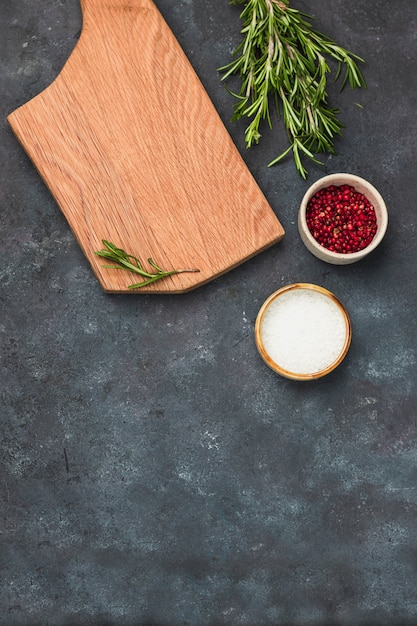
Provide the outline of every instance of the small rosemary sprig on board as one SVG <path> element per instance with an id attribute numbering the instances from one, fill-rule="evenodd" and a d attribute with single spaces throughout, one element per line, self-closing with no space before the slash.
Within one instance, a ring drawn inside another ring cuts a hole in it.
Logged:
<path id="1" fill-rule="evenodd" d="M 335 135 L 341 135 L 341 130 L 344 126 L 338 118 L 339 110 L 328 105 L 327 75 L 331 70 L 325 58 L 333 59 L 338 65 L 335 81 L 345 68 L 341 89 L 348 83 L 352 89 L 367 86 L 358 65 L 363 59 L 349 52 L 324 35 L 315 30 L 311 24 L 312 17 L 290 6 L 290 0 L 232 0 L 232 4 L 245 4 L 240 16 L 243 21 L 242 41 L 233 54 L 234 60 L 220 69 L 223 74 L 222 81 L 233 75 L 239 75 L 241 82 L 240 92 L 232 95 L 238 99 L 234 109 L 233 121 L 246 117 L 251 121 L 245 131 L 245 141 L 248 148 L 259 142 L 261 135 L 259 129 L 261 121 L 265 119 L 272 128 L 271 109 L 274 105 L 278 116 L 283 119 L 290 145 L 285 151 L 270 162 L 269 166 L 276 164 L 292 151 L 296 167 L 301 177 L 306 178 L 307 172 L 301 157 L 307 157 L 317 163 L 322 163 L 314 156 L 319 153 L 335 153 L 334 142 Z"/>
<path id="2" fill-rule="evenodd" d="M 138 258 L 117 247 L 112 243 L 103 239 L 102 242 L 105 247 L 101 250 L 95 252 L 95 254 L 116 263 L 116 265 L 108 265 L 102 266 L 111 269 L 124 269 L 141 275 L 145 280 L 128 286 L 129 289 L 135 289 L 143 287 L 156 281 L 178 273 L 191 272 L 198 272 L 201 270 L 195 269 L 180 269 L 165 271 L 154 262 L 152 258 L 148 258 L 148 264 L 157 272 L 149 272 L 144 269 L 142 264 Z"/>

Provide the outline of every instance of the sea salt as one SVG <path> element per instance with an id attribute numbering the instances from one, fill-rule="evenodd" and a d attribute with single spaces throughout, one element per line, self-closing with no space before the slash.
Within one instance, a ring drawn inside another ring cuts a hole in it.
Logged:
<path id="1" fill-rule="evenodd" d="M 331 298 L 321 292 L 309 289 L 300 288 L 290 290 L 281 294 L 272 301 L 264 314 L 261 327 L 261 337 L 266 351 L 274 362 L 282 368 L 295 374 L 313 374 L 323 370 L 332 365 L 338 358 L 343 350 L 346 340 L 346 320 L 342 310 Z"/>

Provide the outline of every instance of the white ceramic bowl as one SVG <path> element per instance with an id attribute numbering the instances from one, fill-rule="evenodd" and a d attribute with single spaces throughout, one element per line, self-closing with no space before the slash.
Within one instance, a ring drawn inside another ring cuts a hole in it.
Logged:
<path id="1" fill-rule="evenodd" d="M 275 372 L 286 378 L 300 381 L 315 380 L 332 372 L 344 359 L 350 346 L 352 334 L 350 319 L 345 308 L 335 295 L 323 287 L 308 283 L 294 283 L 281 288 L 269 296 L 260 309 L 255 322 L 255 340 L 259 353 L 266 364 Z"/>
<path id="2" fill-rule="evenodd" d="M 362 259 L 375 249 L 381 242 L 385 234 L 388 223 L 388 212 L 384 201 L 380 193 L 366 180 L 358 176 L 346 173 L 336 173 L 324 177 L 315 182 L 308 190 L 303 197 L 300 207 L 298 217 L 298 227 L 301 238 L 308 250 L 314 255 L 321 260 L 332 264 L 341 265 L 354 263 Z M 369 245 L 360 251 L 345 254 L 331 251 L 318 243 L 315 239 L 307 226 L 306 213 L 307 207 L 310 200 L 320 189 L 326 188 L 332 185 L 339 186 L 345 184 L 351 185 L 356 190 L 364 195 L 373 206 L 375 210 L 377 222 L 377 232 Z"/>

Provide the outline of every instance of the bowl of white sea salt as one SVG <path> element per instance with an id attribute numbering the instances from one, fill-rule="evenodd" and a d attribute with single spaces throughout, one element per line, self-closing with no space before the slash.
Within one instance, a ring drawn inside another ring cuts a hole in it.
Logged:
<path id="1" fill-rule="evenodd" d="M 255 326 L 255 339 L 258 350 L 265 363 L 274 371 L 284 377 L 295 380 L 314 380 L 326 375 L 333 371 L 344 359 L 350 347 L 352 333 L 350 319 L 345 308 L 335 295 L 323 287 L 308 283 L 296 283 L 285 286 L 273 293 L 263 304 L 257 316 Z"/>

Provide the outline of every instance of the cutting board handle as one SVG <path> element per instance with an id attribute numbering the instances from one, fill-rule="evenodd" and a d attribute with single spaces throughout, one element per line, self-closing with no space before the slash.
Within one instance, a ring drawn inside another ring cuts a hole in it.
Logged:
<path id="1" fill-rule="evenodd" d="M 116 18 L 125 18 L 131 20 L 134 15 L 152 9 L 157 10 L 157 8 L 151 0 L 113 0 L 106 2 L 102 0 L 80 0 L 81 8 L 84 20 L 91 17 L 92 23 L 98 23 L 104 20 L 110 27 L 112 24 L 112 20 Z"/>
<path id="2" fill-rule="evenodd" d="M 102 14 L 110 14 L 115 10 L 122 14 L 125 13 L 130 13 L 141 10 L 148 7 L 152 4 L 152 0 L 112 0 L 108 2 L 103 2 L 103 0 L 80 0 L 81 8 L 83 12 L 91 9 L 98 10 Z"/>
<path id="3" fill-rule="evenodd" d="M 144 8 L 151 3 L 151 0 L 112 0 L 108 2 L 104 2 L 103 0 L 80 0 L 82 10 L 89 8 L 98 8 L 104 12 L 110 12 L 115 9 L 119 11 L 128 12 L 136 11 Z"/>
<path id="4" fill-rule="evenodd" d="M 140 47 L 144 37 L 142 25 L 150 19 L 159 28 L 163 18 L 153 0 L 80 0 L 82 16 L 82 29 L 77 48 L 81 46 L 89 53 L 96 57 L 95 52 L 91 47 L 92 43 L 104 40 L 108 49 L 113 50 L 118 56 L 124 48 Z"/>

